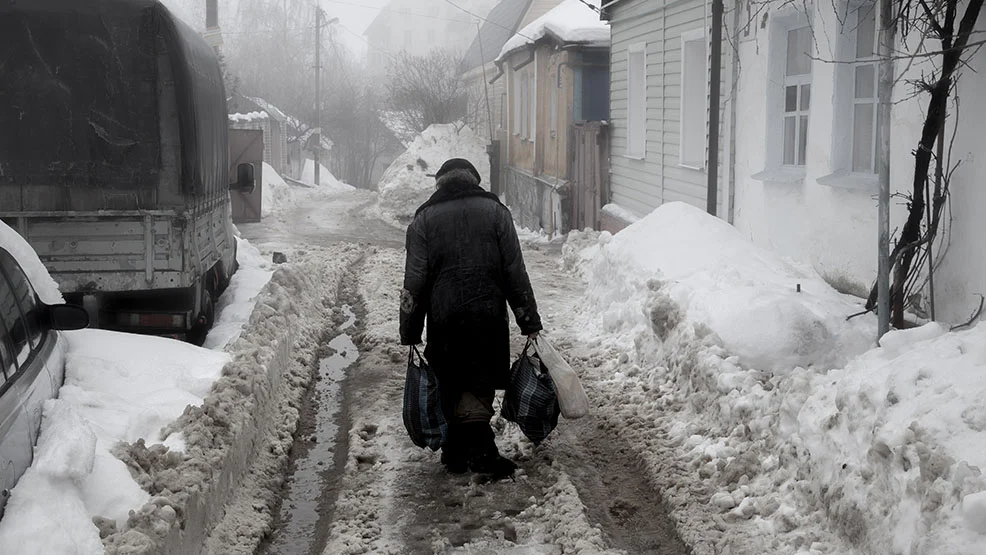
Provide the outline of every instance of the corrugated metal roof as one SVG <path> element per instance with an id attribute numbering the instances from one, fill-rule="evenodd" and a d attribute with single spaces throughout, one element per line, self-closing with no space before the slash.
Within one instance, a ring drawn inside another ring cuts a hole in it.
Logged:
<path id="1" fill-rule="evenodd" d="M 509 39 L 518 31 L 521 22 L 533 0 L 503 0 L 495 6 L 487 16 L 487 21 L 483 24 L 477 37 L 466 52 L 459 70 L 464 73 L 494 59 Z"/>

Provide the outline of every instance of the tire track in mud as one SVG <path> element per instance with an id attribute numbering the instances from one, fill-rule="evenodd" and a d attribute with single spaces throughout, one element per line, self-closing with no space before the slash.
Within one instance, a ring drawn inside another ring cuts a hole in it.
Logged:
<path id="1" fill-rule="evenodd" d="M 357 365 L 351 364 L 338 376 L 330 376 L 321 365 L 313 370 L 313 377 L 299 409 L 300 417 L 290 454 L 289 464 L 281 494 L 281 501 L 276 508 L 272 532 L 258 547 L 256 555 L 319 555 L 325 545 L 349 449 L 349 430 L 351 426 L 349 405 L 353 401 L 349 391 L 350 374 Z M 324 361 L 338 353 L 329 343 L 346 332 L 354 337 L 362 334 L 366 313 L 365 304 L 358 290 L 358 275 L 365 262 L 365 254 L 351 266 L 340 283 L 334 303 L 331 327 L 324 333 L 318 352 L 318 361 Z M 326 437 L 318 437 L 318 427 L 330 429 Z M 303 517 L 306 522 L 292 527 L 294 517 Z M 304 477 L 297 474 L 303 462 L 306 469 Z M 314 448 L 321 442 L 330 443 L 328 447 Z M 313 473 L 309 471 L 313 465 L 319 468 Z M 309 460 L 312 454 L 322 460 Z"/>
<path id="2" fill-rule="evenodd" d="M 648 479 L 645 465 L 632 446 L 618 444 L 619 440 L 611 425 L 590 415 L 572 423 L 552 444 L 552 454 L 576 486 L 591 520 L 599 525 L 615 548 L 631 553 L 643 553 L 659 555 L 684 555 L 692 553 L 678 535 L 659 490 Z"/>

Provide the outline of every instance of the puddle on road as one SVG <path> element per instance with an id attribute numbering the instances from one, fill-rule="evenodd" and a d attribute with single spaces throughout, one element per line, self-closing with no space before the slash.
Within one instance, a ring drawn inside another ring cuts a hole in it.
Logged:
<path id="1" fill-rule="evenodd" d="M 321 553 L 318 537 L 324 535 L 326 494 L 336 473 L 335 463 L 339 430 L 338 416 L 343 403 L 343 385 L 346 378 L 346 370 L 358 360 L 359 352 L 350 335 L 342 333 L 327 343 L 334 354 L 320 361 L 318 373 L 321 378 L 315 381 L 312 395 L 313 431 L 297 438 L 294 443 L 305 442 L 307 449 L 293 460 L 295 470 L 286 483 L 279 518 L 280 524 L 271 537 L 271 542 L 257 552 L 272 555 L 304 555 Z M 338 329 L 343 332 L 353 327 L 357 318 L 349 306 L 343 306 L 342 310 L 347 319 Z M 315 437 L 314 444 L 308 437 Z"/>

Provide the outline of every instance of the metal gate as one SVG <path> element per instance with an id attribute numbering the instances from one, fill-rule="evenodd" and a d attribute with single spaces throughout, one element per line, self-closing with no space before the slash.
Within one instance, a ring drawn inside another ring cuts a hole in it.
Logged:
<path id="1" fill-rule="evenodd" d="M 608 159 L 609 155 L 608 128 L 607 123 L 596 121 L 581 121 L 573 124 L 571 138 L 572 165 L 570 173 L 571 179 L 571 228 L 579 230 L 587 228 L 600 229 L 600 213 L 602 206 L 609 201 L 609 176 Z"/>
<path id="2" fill-rule="evenodd" d="M 256 188 L 250 195 L 237 191 L 231 191 L 231 202 L 232 218 L 234 223 L 260 222 L 262 214 L 263 180 L 263 158 L 264 150 L 263 131 L 258 129 L 229 129 L 228 140 L 229 144 L 230 176 L 231 181 L 236 179 L 238 164 L 249 163 L 254 165 Z"/>

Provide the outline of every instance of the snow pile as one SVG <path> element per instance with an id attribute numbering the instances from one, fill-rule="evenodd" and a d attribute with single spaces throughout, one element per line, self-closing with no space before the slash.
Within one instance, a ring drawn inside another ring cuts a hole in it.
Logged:
<path id="1" fill-rule="evenodd" d="M 609 203 L 602 207 L 601 211 L 628 223 L 636 223 L 640 218 L 621 206 L 614 203 Z"/>
<path id="2" fill-rule="evenodd" d="M 477 168 L 482 178 L 481 185 L 488 189 L 490 169 L 485 140 L 474 133 L 469 127 L 458 124 L 434 124 L 413 140 L 405 152 L 396 159 L 384 173 L 378 186 L 379 196 L 378 215 L 396 225 L 407 225 L 418 207 L 428 199 L 435 190 L 435 178 L 428 175 L 436 172 L 447 159 L 454 158 L 466 158 Z"/>
<path id="3" fill-rule="evenodd" d="M 244 239 L 237 237 L 237 258 L 238 268 L 232 277 L 228 288 L 221 297 L 217 305 L 217 318 L 203 345 L 207 349 L 223 350 L 238 338 L 249 321 L 261 292 L 270 280 L 273 273 L 270 262 L 265 259 L 259 250 Z"/>
<path id="4" fill-rule="evenodd" d="M 320 164 L 320 173 L 319 178 L 320 182 L 320 188 L 316 187 L 317 191 L 331 194 L 336 193 L 340 193 L 354 190 L 355 188 L 338 180 L 325 166 Z M 315 184 L 314 167 L 314 161 L 310 159 L 306 159 L 304 168 L 302 174 L 302 182 L 309 184 Z"/>
<path id="5" fill-rule="evenodd" d="M 608 46 L 610 42 L 610 30 L 609 23 L 600 19 L 599 12 L 590 7 L 582 0 L 563 0 L 560 4 L 522 29 L 505 43 L 496 61 L 500 61 L 515 51 L 538 41 L 547 36 L 551 36 L 564 43 L 573 43 L 597 46 Z M 599 0 L 586 0 L 596 8 L 599 9 Z"/>
<path id="6" fill-rule="evenodd" d="M 986 393 L 986 328 L 951 334 L 935 324 L 886 336 L 880 349 L 866 347 L 876 336 L 871 315 L 846 322 L 859 303 L 830 289 L 812 270 L 793 265 L 753 246 L 728 225 L 687 205 L 669 203 L 616 235 L 572 232 L 565 248 L 566 265 L 581 271 L 590 291 L 570 351 L 588 353 L 584 378 L 627 444 L 636 445 L 657 482 L 662 484 L 683 538 L 699 553 L 738 552 L 803 553 L 943 553 L 969 555 L 986 552 L 982 469 L 986 463 L 986 413 L 980 401 Z"/>
<path id="7" fill-rule="evenodd" d="M 892 332 L 882 339 L 881 346 L 855 359 L 847 367 L 822 375 L 800 370 L 794 378 L 805 383 L 798 396 L 789 399 L 781 423 L 792 433 L 791 443 L 806 450 L 811 471 L 808 494 L 853 541 L 875 551 L 918 553 L 979 554 L 986 552 L 986 480 L 980 470 L 986 468 L 986 379 L 986 326 L 952 334 L 935 322 L 916 329 Z"/>
<path id="8" fill-rule="evenodd" d="M 266 111 L 253 111 L 255 112 L 230 114 L 228 116 L 229 121 L 237 123 L 248 123 L 270 119 Z"/>
<path id="9" fill-rule="evenodd" d="M 115 446 L 114 452 L 150 497 L 145 504 L 130 513 L 125 529 L 107 526 L 103 533 L 107 553 L 155 553 L 167 544 L 174 553 L 201 549 L 213 553 L 253 553 L 262 536 L 270 530 L 271 512 L 281 482 L 298 417 L 298 406 L 313 373 L 312 366 L 332 308 L 324 301 L 336 293 L 340 281 L 358 256 L 356 247 L 345 245 L 312 249 L 292 263 L 280 265 L 258 299 L 248 326 L 227 349 L 233 358 L 217 379 L 209 382 L 209 395 L 200 403 L 191 403 L 161 434 L 182 439 L 181 453 L 141 440 Z"/>
<path id="10" fill-rule="evenodd" d="M 64 303 L 64 299 L 57 284 L 51 276 L 30 244 L 19 234 L 0 220 L 0 246 L 8 251 L 19 264 L 34 287 L 41 301 L 51 305 Z"/>
<path id="11" fill-rule="evenodd" d="M 299 192 L 298 187 L 288 185 L 280 175 L 268 163 L 264 162 L 262 169 L 262 217 L 268 217 L 276 213 L 284 211 L 295 204 L 297 200 L 296 198 Z"/>
<path id="12" fill-rule="evenodd" d="M 640 310 L 656 291 L 692 320 L 705 324 L 721 338 L 723 345 L 745 365 L 764 369 L 789 368 L 798 365 L 826 368 L 845 364 L 849 357 L 868 348 L 874 336 L 869 318 L 846 321 L 847 316 L 861 310 L 857 299 L 836 293 L 813 269 L 792 264 L 767 251 L 756 248 L 733 227 L 685 203 L 669 203 L 615 236 L 603 235 L 601 250 L 590 267 L 590 297 L 605 309 L 602 320 L 606 332 L 629 324 L 644 327 L 659 324 L 653 319 L 673 316 L 656 314 L 665 307 L 653 306 L 648 311 Z"/>
<path id="13" fill-rule="evenodd" d="M 200 404 L 231 357 L 174 340 L 92 329 L 65 333 L 68 343 L 65 381 L 57 400 L 47 402 L 35 462 L 13 490 L 6 518 L 0 521 L 0 553 L 102 553 L 99 532 L 91 520 L 95 515 L 111 521 L 111 526 L 124 527 L 130 511 L 149 501 L 150 496 L 131 476 L 129 469 L 113 453 L 117 443 L 144 440 L 149 444 L 162 443 L 178 451 L 184 446 L 180 436 L 162 431 L 190 405 Z M 19 552 L 26 541 L 38 548 Z M 49 493 L 59 490 L 54 500 Z"/>

